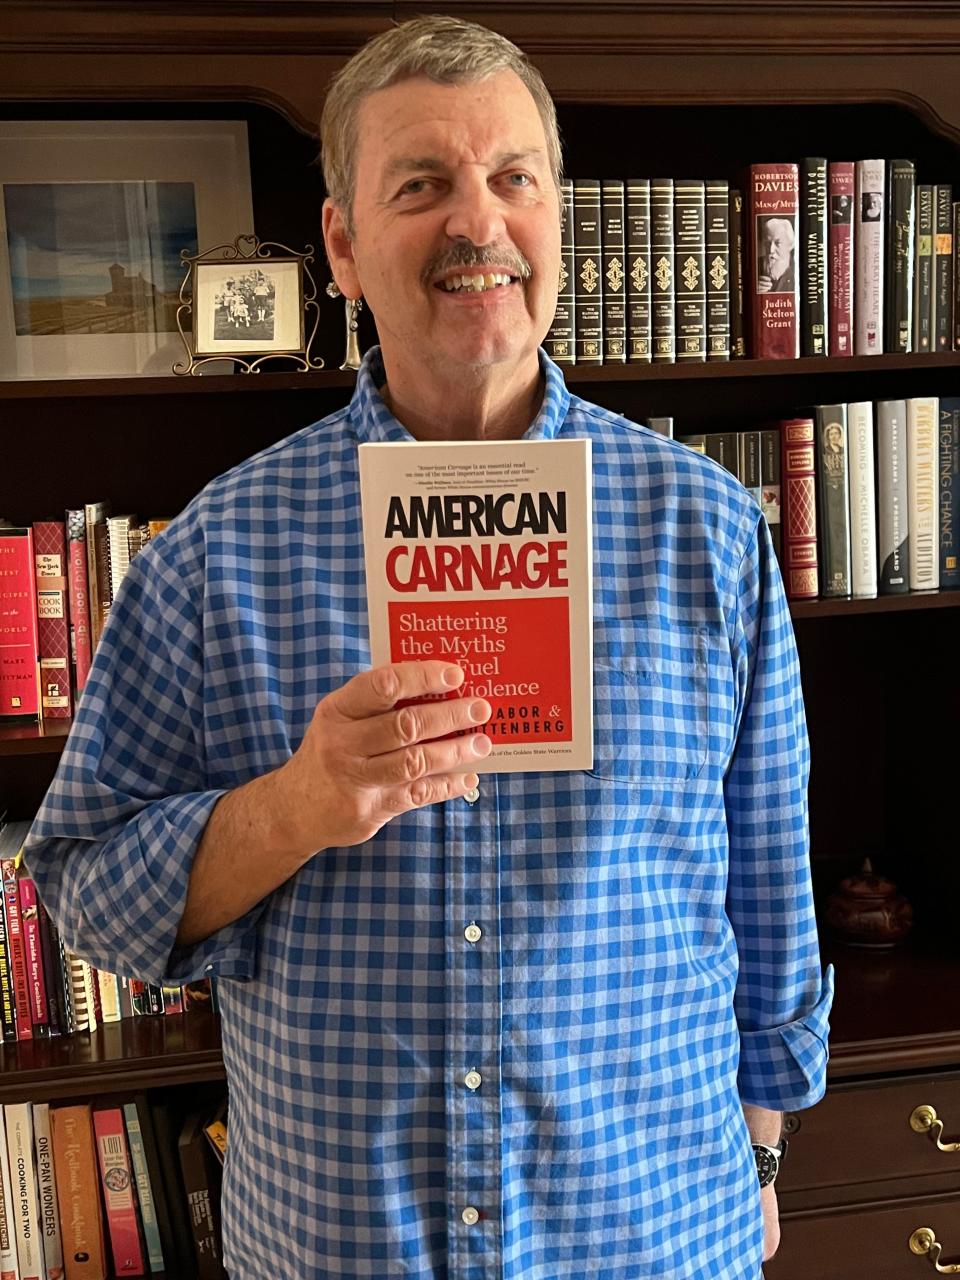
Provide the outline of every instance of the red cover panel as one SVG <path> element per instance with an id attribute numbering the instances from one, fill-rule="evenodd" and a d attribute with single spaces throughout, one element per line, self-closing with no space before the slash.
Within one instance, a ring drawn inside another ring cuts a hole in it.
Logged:
<path id="1" fill-rule="evenodd" d="M 853 354 L 853 221 L 855 190 L 855 162 L 833 162 L 828 165 L 828 226 L 829 356 L 848 356 Z"/>
<path id="2" fill-rule="evenodd" d="M 31 528 L 0 528 L 0 716 L 37 718 L 40 712 L 39 651 L 36 605 L 33 536 Z"/>

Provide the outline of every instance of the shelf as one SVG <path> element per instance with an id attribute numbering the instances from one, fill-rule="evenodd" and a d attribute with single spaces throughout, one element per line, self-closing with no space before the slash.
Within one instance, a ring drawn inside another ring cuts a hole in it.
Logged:
<path id="1" fill-rule="evenodd" d="M 897 612 L 932 609 L 960 607 L 960 590 L 911 592 L 894 596 L 881 596 L 864 599 L 840 598 L 790 602 L 790 611 L 794 620 L 857 615 L 871 613 Z"/>
<path id="2" fill-rule="evenodd" d="M 59 754 L 73 724 L 72 720 L 66 720 L 8 726 L 0 726 L 0 756 L 8 755 Z"/>

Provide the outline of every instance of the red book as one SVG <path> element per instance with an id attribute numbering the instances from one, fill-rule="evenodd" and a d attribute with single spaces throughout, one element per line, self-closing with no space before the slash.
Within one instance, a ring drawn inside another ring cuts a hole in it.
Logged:
<path id="1" fill-rule="evenodd" d="M 796 163 L 751 165 L 749 186 L 750 198 L 748 221 L 751 245 L 751 312 L 752 356 L 758 359 L 797 359 L 800 354 L 798 237 L 799 193 L 798 167 Z"/>
<path id="2" fill-rule="evenodd" d="M 814 599 L 818 597 L 819 587 L 816 512 L 815 435 L 813 418 L 785 420 L 781 422 L 783 501 L 783 573 L 787 599 Z"/>
<path id="3" fill-rule="evenodd" d="M 93 1121 L 108 1232 L 116 1277 L 146 1275 L 146 1268 L 138 1225 L 137 1205 L 134 1196 L 133 1176 L 122 1111 L 119 1107 L 94 1107 Z"/>
<path id="4" fill-rule="evenodd" d="M 855 186 L 855 162 L 831 162 L 828 166 L 828 232 L 829 356 L 848 356 L 853 354 L 853 293 L 854 247 L 853 241 Z"/>
<path id="5" fill-rule="evenodd" d="M 90 616 L 85 512 L 81 509 L 71 509 L 66 512 L 66 531 L 69 565 L 69 616 L 76 691 L 78 695 L 85 686 L 92 659 L 92 644 Z"/>
<path id="6" fill-rule="evenodd" d="M 41 521 L 33 525 L 40 666 L 42 716 L 51 719 L 69 719 L 72 714 L 68 602 L 67 552 L 64 525 L 56 521 Z"/>
<path id="7" fill-rule="evenodd" d="M 38 719 L 40 712 L 39 648 L 36 606 L 33 534 L 31 529 L 2 526 L 0 530 L 0 716 Z"/>
<path id="8" fill-rule="evenodd" d="M 49 1018 L 43 964 L 37 897 L 35 884 L 29 876 L 21 875 L 18 881 L 21 921 L 24 943 L 24 949 L 31 1015 L 34 1037 L 44 1037 L 50 1035 Z"/>
<path id="9" fill-rule="evenodd" d="M 0 860 L 0 873 L 2 877 L 4 909 L 6 915 L 7 937 L 16 1018 L 17 1040 L 28 1040 L 33 1038 L 32 1017 L 26 956 L 16 869 L 16 858 L 6 857 Z"/>

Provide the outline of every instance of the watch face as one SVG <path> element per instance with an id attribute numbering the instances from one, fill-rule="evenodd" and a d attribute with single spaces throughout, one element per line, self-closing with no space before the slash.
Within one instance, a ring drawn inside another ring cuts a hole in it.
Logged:
<path id="1" fill-rule="evenodd" d="M 764 1187 L 773 1182 L 777 1175 L 779 1167 L 779 1159 L 775 1152 L 763 1146 L 755 1146 L 754 1150 L 760 1186 Z"/>

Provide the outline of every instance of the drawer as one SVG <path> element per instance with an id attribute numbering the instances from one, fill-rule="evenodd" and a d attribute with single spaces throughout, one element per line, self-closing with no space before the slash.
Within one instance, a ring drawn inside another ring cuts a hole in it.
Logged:
<path id="1" fill-rule="evenodd" d="M 930 1255 L 915 1255 L 908 1246 L 912 1233 L 922 1227 L 931 1228 L 942 1247 L 941 1267 L 960 1262 L 960 1194 L 889 1203 L 881 1207 L 857 1207 L 784 1217 L 782 1224 L 782 1241 L 777 1256 L 763 1268 L 765 1280 L 893 1280 L 936 1280 L 937 1272 Z"/>
<path id="2" fill-rule="evenodd" d="M 785 1124 L 791 1144 L 777 1188 L 784 1193 L 931 1175 L 954 1176 L 960 1189 L 960 1152 L 939 1152 L 929 1133 L 916 1133 L 909 1124 L 912 1111 L 922 1105 L 932 1106 L 944 1125 L 943 1142 L 960 1141 L 960 1072 L 929 1075 L 832 1086 L 822 1102 L 807 1111 L 787 1114 Z"/>

